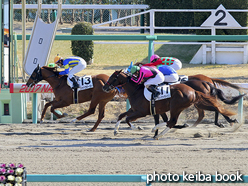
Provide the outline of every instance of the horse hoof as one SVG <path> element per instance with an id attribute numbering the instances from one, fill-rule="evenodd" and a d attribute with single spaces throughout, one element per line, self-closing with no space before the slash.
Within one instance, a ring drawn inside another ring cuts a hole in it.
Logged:
<path id="1" fill-rule="evenodd" d="M 156 140 L 160 139 L 156 136 L 153 137 L 155 141 Z"/>
<path id="2" fill-rule="evenodd" d="M 73 123 L 74 123 L 78 120 L 76 119 L 74 119 L 70 122 Z"/>
<path id="3" fill-rule="evenodd" d="M 190 127 L 190 125 L 186 123 L 183 125 L 183 129 L 184 128 Z"/>
<path id="4" fill-rule="evenodd" d="M 138 130 L 142 130 L 144 129 L 139 126 L 138 127 Z"/>
<path id="5" fill-rule="evenodd" d="M 44 123 L 43 122 L 43 120 L 40 120 L 40 124 Z"/>
<path id="6" fill-rule="evenodd" d="M 216 126 L 218 126 L 220 128 L 225 128 L 225 126 L 223 124 L 219 123 L 217 123 Z"/>
<path id="7" fill-rule="evenodd" d="M 69 115 L 67 113 L 63 113 L 64 118 L 65 117 Z"/>
<path id="8" fill-rule="evenodd" d="M 118 133 L 118 131 L 114 131 L 114 135 L 115 137 Z"/>

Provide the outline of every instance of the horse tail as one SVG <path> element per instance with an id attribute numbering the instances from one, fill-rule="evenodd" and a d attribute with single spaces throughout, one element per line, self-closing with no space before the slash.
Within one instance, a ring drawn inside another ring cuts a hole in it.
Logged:
<path id="1" fill-rule="evenodd" d="M 217 94 L 218 98 L 226 104 L 232 105 L 237 103 L 242 97 L 246 95 L 246 94 L 239 95 L 234 97 L 231 98 L 233 99 L 228 100 L 225 96 L 222 90 L 218 89 L 217 90 Z"/>
<path id="2" fill-rule="evenodd" d="M 223 115 L 228 116 L 236 115 L 237 114 L 233 112 L 225 109 L 215 98 L 216 97 L 209 96 L 201 92 L 197 91 L 195 91 L 196 98 L 195 103 L 195 105 L 199 108 L 203 107 L 204 110 L 204 106 L 211 107 Z"/>
<path id="3" fill-rule="evenodd" d="M 242 91 L 240 90 L 245 89 L 239 86 L 228 82 L 224 80 L 211 78 L 211 79 L 215 85 L 215 86 L 219 85 L 233 88 L 239 91 Z"/>
<path id="4" fill-rule="evenodd" d="M 236 103 L 244 96 L 247 94 L 245 94 L 240 95 L 233 97 L 231 98 L 233 99 L 228 100 L 225 95 L 223 91 L 222 90 L 215 87 L 210 83 L 209 82 L 205 82 L 210 86 L 211 91 L 210 92 L 211 95 L 216 96 L 223 102 L 226 104 L 228 104 L 232 105 Z"/>

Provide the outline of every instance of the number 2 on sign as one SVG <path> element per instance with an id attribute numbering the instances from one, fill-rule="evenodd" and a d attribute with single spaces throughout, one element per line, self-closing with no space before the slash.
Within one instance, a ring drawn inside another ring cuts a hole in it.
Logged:
<path id="1" fill-rule="evenodd" d="M 226 12 L 223 10 L 218 10 L 215 14 L 215 16 L 219 16 L 217 15 L 222 14 L 222 16 L 213 24 L 216 26 L 225 26 L 228 24 L 225 22 L 221 22 L 226 16 Z"/>

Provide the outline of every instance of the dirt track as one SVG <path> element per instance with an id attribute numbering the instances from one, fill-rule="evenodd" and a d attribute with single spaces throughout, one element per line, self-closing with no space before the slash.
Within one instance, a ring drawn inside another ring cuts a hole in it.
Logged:
<path id="1" fill-rule="evenodd" d="M 236 132 L 232 132 L 236 126 L 232 127 L 226 125 L 227 128 L 223 129 L 218 128 L 212 124 L 206 124 L 198 125 L 197 128 L 189 128 L 178 130 L 173 129 L 160 140 L 153 140 L 151 130 L 154 122 L 138 123 L 133 124 L 143 127 L 142 131 L 133 131 L 128 128 L 126 124 L 122 123 L 119 134 L 115 137 L 113 134 L 114 123 L 102 123 L 94 134 L 86 131 L 94 125 L 92 123 L 84 124 L 80 123 L 72 124 L 67 123 L 41 124 L 5 124 L 0 125 L 0 152 L 1 162 L 7 163 L 12 162 L 17 163 L 22 162 L 27 168 L 28 174 L 151 174 L 155 171 L 160 174 L 168 174 L 166 173 L 181 174 L 184 170 L 188 173 L 194 174 L 199 171 L 205 174 L 210 174 L 214 175 L 216 171 L 223 174 L 233 174 L 240 170 L 240 174 L 248 175 L 248 144 L 247 140 L 248 124 L 242 125 Z M 112 183 L 74 183 L 68 184 L 56 183 L 28 183 L 28 186 L 33 185 L 101 185 L 146 185 L 143 183 L 124 183 L 120 184 Z M 162 185 L 155 182 L 153 185 Z M 226 184 L 217 184 L 220 185 L 228 185 Z"/>

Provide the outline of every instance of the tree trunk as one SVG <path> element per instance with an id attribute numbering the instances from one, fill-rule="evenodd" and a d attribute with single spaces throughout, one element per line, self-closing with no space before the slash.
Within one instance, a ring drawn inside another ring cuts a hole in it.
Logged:
<path id="1" fill-rule="evenodd" d="M 92 19 L 91 22 L 93 26 L 94 23 L 94 8 L 92 11 Z"/>
<path id="2" fill-rule="evenodd" d="M 108 21 L 112 21 L 113 20 L 112 15 L 112 10 L 110 8 L 109 12 L 110 20 Z M 112 23 L 109 23 L 109 26 L 112 26 Z"/>
<path id="3" fill-rule="evenodd" d="M 121 10 L 119 8 L 117 11 L 117 19 L 120 18 L 120 14 Z M 116 21 L 115 26 L 118 26 L 118 21 Z"/>

